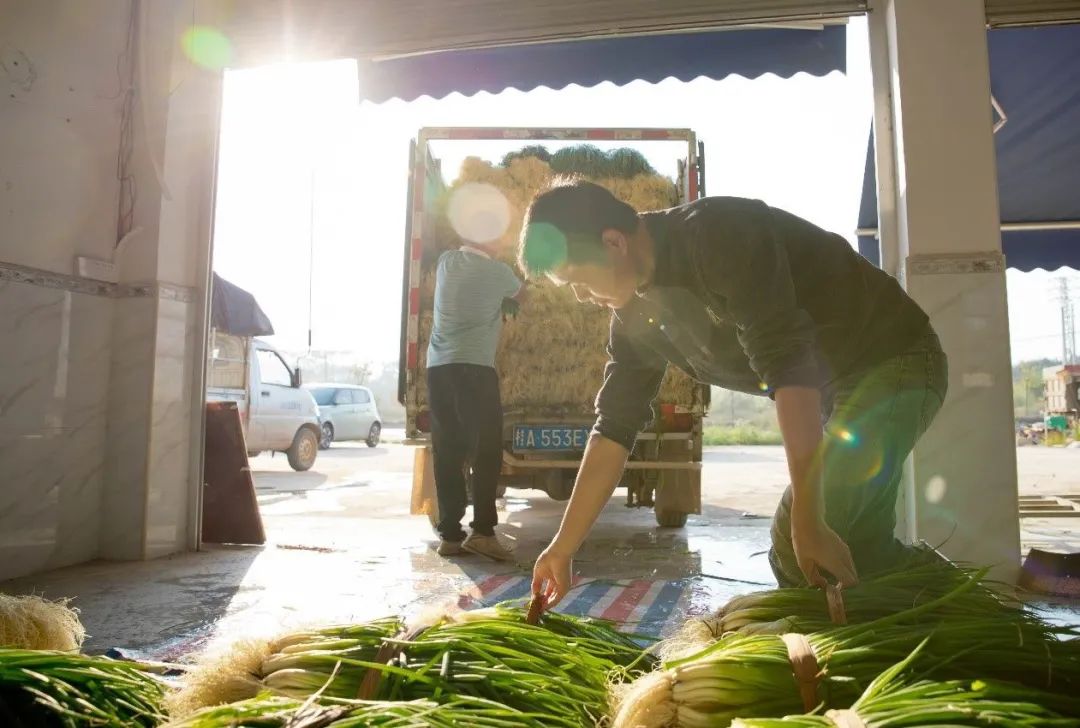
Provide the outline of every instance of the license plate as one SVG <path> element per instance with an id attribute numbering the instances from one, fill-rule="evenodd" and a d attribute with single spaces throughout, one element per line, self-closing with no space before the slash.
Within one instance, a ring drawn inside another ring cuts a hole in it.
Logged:
<path id="1" fill-rule="evenodd" d="M 591 428 L 578 426 L 542 425 L 516 425 L 513 431 L 513 449 L 517 451 L 526 450 L 572 451 L 585 449 Z"/>

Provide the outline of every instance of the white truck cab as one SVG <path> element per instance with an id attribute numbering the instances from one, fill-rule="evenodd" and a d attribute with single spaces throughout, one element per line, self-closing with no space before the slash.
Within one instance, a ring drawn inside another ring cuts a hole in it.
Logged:
<path id="1" fill-rule="evenodd" d="M 318 453 L 320 432 L 319 410 L 310 392 L 302 387 L 300 370 L 289 366 L 282 355 L 272 345 L 255 338 L 231 335 L 212 329 L 209 350 L 207 401 L 236 401 L 239 409 L 249 456 L 266 451 L 286 453 L 291 468 L 297 471 L 306 471 L 314 465 Z"/>

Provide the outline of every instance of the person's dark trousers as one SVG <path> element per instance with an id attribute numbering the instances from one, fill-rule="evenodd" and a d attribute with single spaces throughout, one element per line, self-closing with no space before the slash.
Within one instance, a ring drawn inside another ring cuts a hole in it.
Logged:
<path id="1" fill-rule="evenodd" d="M 498 377 L 495 368 L 469 364 L 448 364 L 429 368 L 427 374 L 435 480 L 439 513 L 438 533 L 444 541 L 460 542 L 466 537 L 461 525 L 467 505 L 466 470 L 471 464 L 472 475 L 471 482 L 474 519 L 470 525 L 473 533 L 492 537 L 497 520 L 496 496 L 502 458 L 502 411 Z"/>
<path id="2" fill-rule="evenodd" d="M 827 387 L 822 396 L 825 423 L 821 462 L 827 524 L 848 544 L 860 578 L 918 560 L 921 556 L 895 539 L 895 508 L 904 462 L 943 404 L 947 390 L 948 375 L 947 360 L 937 336 L 929 326 L 923 336 L 905 352 L 857 374 L 842 377 Z M 790 532 L 791 487 L 787 487 L 773 519 L 770 564 L 780 586 L 800 586 L 806 583 L 794 557 Z"/>

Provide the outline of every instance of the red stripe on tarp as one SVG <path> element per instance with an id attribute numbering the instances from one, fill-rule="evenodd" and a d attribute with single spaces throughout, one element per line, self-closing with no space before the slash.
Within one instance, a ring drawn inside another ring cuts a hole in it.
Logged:
<path id="1" fill-rule="evenodd" d="M 420 260 L 422 256 L 422 240 L 419 238 L 413 238 L 411 242 L 411 256 L 413 260 Z"/>
<path id="2" fill-rule="evenodd" d="M 479 584 L 478 587 L 481 595 L 486 595 L 491 593 L 499 587 L 505 584 L 513 578 L 511 575 L 495 575 L 489 577 Z"/>
<path id="3" fill-rule="evenodd" d="M 660 129 L 647 129 L 642 131 L 642 139 L 647 140 L 666 140 L 671 138 L 671 135 L 669 131 Z"/>
<path id="4" fill-rule="evenodd" d="M 643 580 L 635 580 L 628 585 L 615 600 L 602 614 L 602 618 L 617 621 L 624 621 L 647 593 L 651 586 L 651 582 Z"/>
<path id="5" fill-rule="evenodd" d="M 411 288 L 409 294 L 409 314 L 419 314 L 420 290 L 419 288 Z"/>
<path id="6" fill-rule="evenodd" d="M 515 577 L 508 575 L 496 575 L 490 577 L 461 593 L 458 598 L 458 607 L 464 609 L 470 608 L 483 599 L 484 596 L 493 592 Z"/>
<path id="7" fill-rule="evenodd" d="M 586 132 L 586 139 L 609 140 L 615 138 L 615 130 L 593 129 Z"/>
<path id="8" fill-rule="evenodd" d="M 412 369 L 416 368 L 418 363 L 418 344 L 415 342 L 409 342 L 407 346 L 407 368 Z"/>

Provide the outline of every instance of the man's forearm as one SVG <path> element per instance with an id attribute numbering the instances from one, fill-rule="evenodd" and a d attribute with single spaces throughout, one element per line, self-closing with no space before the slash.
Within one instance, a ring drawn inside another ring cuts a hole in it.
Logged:
<path id="1" fill-rule="evenodd" d="M 797 387 L 783 387 L 776 391 L 775 399 L 779 426 L 782 434 L 792 482 L 793 508 L 809 515 L 824 518 L 824 497 L 821 482 L 820 451 L 822 436 L 820 392 L 815 388 Z"/>
<path id="2" fill-rule="evenodd" d="M 586 447 L 573 492 L 558 532 L 552 542 L 551 549 L 571 556 L 578 550 L 621 479 L 629 453 L 625 447 L 600 435 L 593 434 Z"/>

